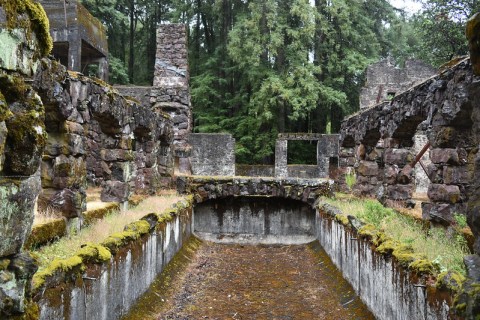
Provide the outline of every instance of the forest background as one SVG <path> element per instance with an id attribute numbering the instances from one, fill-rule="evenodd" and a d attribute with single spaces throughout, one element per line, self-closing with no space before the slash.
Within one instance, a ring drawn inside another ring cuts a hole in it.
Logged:
<path id="1" fill-rule="evenodd" d="M 190 80 L 195 132 L 230 132 L 236 140 L 236 162 L 247 164 L 273 164 L 276 136 L 282 132 L 337 133 L 344 117 L 358 110 L 360 89 L 364 83 L 366 66 L 390 56 L 400 68 L 407 59 L 418 59 L 437 67 L 457 56 L 467 54 L 468 48 L 464 33 L 466 20 L 480 10 L 480 0 L 420 0 L 422 10 L 414 14 L 395 8 L 386 0 L 81 0 L 87 9 L 107 27 L 110 56 L 110 82 L 116 84 L 151 85 L 155 62 L 157 25 L 165 23 L 185 23 L 189 28 L 189 52 Z M 292 141 L 289 145 L 288 163 L 316 164 L 315 143 Z"/>

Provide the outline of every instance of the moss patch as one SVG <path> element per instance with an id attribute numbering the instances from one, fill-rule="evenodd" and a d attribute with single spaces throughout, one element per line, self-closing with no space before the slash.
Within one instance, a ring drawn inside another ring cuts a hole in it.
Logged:
<path id="1" fill-rule="evenodd" d="M 64 272 L 81 274 L 85 269 L 82 259 L 78 256 L 74 256 L 67 259 L 57 259 L 52 262 L 49 266 L 42 271 L 36 273 L 33 277 L 32 284 L 33 282 L 33 292 L 35 292 L 45 285 L 47 278 L 51 277 L 57 273 Z"/>
<path id="2" fill-rule="evenodd" d="M 76 254 L 76 256 L 80 257 L 84 263 L 102 263 L 106 261 L 109 261 L 112 256 L 110 251 L 105 247 L 101 245 L 89 243 L 82 247 Z"/>
<path id="3" fill-rule="evenodd" d="M 51 51 L 53 47 L 53 41 L 50 35 L 49 19 L 40 3 L 29 0 L 0 0 L 0 6 L 4 9 L 6 17 L 6 29 L 23 28 L 27 29 L 27 39 L 31 37 L 31 32 L 35 33 L 39 46 L 39 52 L 41 57 L 48 55 Z M 27 14 L 30 22 L 28 23 L 18 18 L 23 14 Z"/>
<path id="4" fill-rule="evenodd" d="M 455 271 L 446 271 L 448 272 L 443 272 L 438 275 L 436 285 L 437 288 L 445 290 L 449 290 L 453 292 L 459 292 L 462 287 L 463 284 L 466 279 L 464 276 L 459 273 Z"/>
<path id="5" fill-rule="evenodd" d="M 363 226 L 358 230 L 358 234 L 363 238 L 370 239 L 372 240 L 376 238 L 378 233 L 377 229 L 374 225 L 370 224 L 367 224 Z"/>
<path id="6" fill-rule="evenodd" d="M 33 226 L 32 231 L 25 244 L 25 248 L 30 249 L 39 247 L 53 241 L 66 235 L 67 227 L 65 220 L 62 217 L 44 224 L 38 225 Z"/>
<path id="7" fill-rule="evenodd" d="M 345 226 L 348 226 L 350 222 L 347 215 L 345 214 L 339 214 L 335 215 L 335 220 Z"/>

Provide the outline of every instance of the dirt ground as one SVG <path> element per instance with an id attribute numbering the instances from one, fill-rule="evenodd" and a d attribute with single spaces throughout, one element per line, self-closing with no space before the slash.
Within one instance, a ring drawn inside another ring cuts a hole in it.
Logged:
<path id="1" fill-rule="evenodd" d="M 162 308 L 157 314 L 156 319 L 330 319 L 375 319 L 368 310 L 354 294 L 352 288 L 340 275 L 319 245 L 287 246 L 254 246 L 226 245 L 203 242 L 182 272 L 175 274 L 170 283 L 175 283 L 173 290 L 165 297 L 157 292 L 157 299 Z M 138 313 L 135 318 L 142 319 Z"/>

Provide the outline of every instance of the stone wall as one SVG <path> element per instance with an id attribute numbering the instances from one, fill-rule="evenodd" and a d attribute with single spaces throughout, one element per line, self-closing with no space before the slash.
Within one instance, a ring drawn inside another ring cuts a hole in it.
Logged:
<path id="1" fill-rule="evenodd" d="M 34 215 L 36 200 L 41 188 L 40 167 L 43 150 L 46 144 L 45 107 L 37 93 L 26 79 L 30 79 L 39 67 L 40 59 L 51 51 L 52 41 L 49 35 L 48 20 L 41 6 L 29 0 L 24 0 L 22 4 L 23 9 L 17 7 L 17 2 L 4 7 L 0 6 L 0 42 L 2 46 L 0 53 L 0 252 L 0 318 L 4 319 L 15 314 L 24 312 L 29 296 L 32 275 L 37 269 L 33 259 L 21 249 L 31 231 Z"/>
<path id="2" fill-rule="evenodd" d="M 298 174 L 298 170 L 289 170 L 287 161 L 288 153 L 288 140 L 317 141 L 317 168 L 316 172 L 312 172 L 311 168 L 308 168 L 309 178 L 317 179 L 318 178 L 329 178 L 331 159 L 333 157 L 338 158 L 338 142 L 339 136 L 337 135 L 314 134 L 302 133 L 281 133 L 276 141 L 275 154 L 275 177 L 279 178 L 294 177 L 290 174 Z"/>
<path id="3" fill-rule="evenodd" d="M 39 200 L 39 210 L 54 209 L 69 218 L 82 218 L 82 214 L 85 210 L 85 191 L 87 184 L 102 187 L 102 201 L 125 202 L 133 192 L 155 192 L 163 179 L 172 176 L 173 162 L 170 150 L 172 135 L 171 123 L 167 116 L 161 113 L 154 113 L 151 109 L 138 105 L 135 101 L 127 100 L 106 84 L 66 71 L 64 67 L 55 62 L 44 60 L 40 69 L 35 78 L 34 86 L 40 95 L 47 111 L 46 121 L 48 137 L 42 164 L 42 190 Z"/>
<path id="4" fill-rule="evenodd" d="M 466 205 L 470 191 L 468 187 L 471 181 L 467 169 L 473 167 L 475 150 L 475 142 L 469 134 L 472 123 L 472 108 L 476 103 L 470 87 L 475 87 L 469 59 L 460 62 L 438 75 L 398 95 L 390 102 L 385 102 L 344 120 L 341 132 L 341 144 L 343 148 L 340 163 L 344 170 L 354 167 L 357 174 L 357 184 L 353 190 L 362 195 L 378 196 L 383 202 L 398 205 L 412 205 L 410 199 L 417 189 L 416 182 L 428 188 L 429 202 L 423 205 L 423 214 L 425 219 L 446 223 L 453 222 L 453 212 L 466 214 Z M 420 132 L 426 132 L 431 146 L 429 153 L 432 164 L 424 163 L 432 183 L 420 177 L 419 168 L 413 171 L 407 164 L 411 163 L 422 146 L 414 146 L 414 138 Z M 448 155 L 454 157 L 449 160 Z"/>
<path id="5" fill-rule="evenodd" d="M 215 176 L 235 176 L 235 139 L 229 134 L 203 134 L 197 133 L 190 135 L 190 143 L 192 147 L 191 160 L 192 174 L 196 175 Z"/>
<path id="6" fill-rule="evenodd" d="M 392 60 L 388 58 L 369 66 L 366 71 L 366 79 L 365 84 L 360 93 L 360 109 L 364 109 L 370 107 L 387 100 L 391 100 L 394 96 L 431 77 L 437 73 L 435 69 L 421 61 L 415 60 L 406 60 L 404 68 L 397 68 Z"/>
<path id="7" fill-rule="evenodd" d="M 354 191 L 370 196 L 376 196 L 386 204 L 410 206 L 413 192 L 417 190 L 416 181 L 416 170 L 412 168 L 418 148 L 414 146 L 414 136 L 419 132 L 426 132 L 430 148 L 428 152 L 431 163 L 425 166 L 430 181 L 420 183 L 420 187 L 427 185 L 428 201 L 422 203 L 422 216 L 425 220 L 446 225 L 455 224 L 455 214 L 465 215 L 475 238 L 474 250 L 478 254 L 464 259 L 468 272 L 468 278 L 462 297 L 467 314 L 476 314 L 480 307 L 478 294 L 473 289 L 479 283 L 478 268 L 480 248 L 480 211 L 479 207 L 480 171 L 478 147 L 480 143 L 480 110 L 480 88 L 479 75 L 474 74 L 470 59 L 466 58 L 453 63 L 438 75 L 398 95 L 390 102 L 379 104 L 345 120 L 342 124 L 340 142 L 343 149 L 340 162 L 344 170 L 355 168 L 358 184 L 354 186 Z M 384 147 L 379 153 L 380 146 Z"/>

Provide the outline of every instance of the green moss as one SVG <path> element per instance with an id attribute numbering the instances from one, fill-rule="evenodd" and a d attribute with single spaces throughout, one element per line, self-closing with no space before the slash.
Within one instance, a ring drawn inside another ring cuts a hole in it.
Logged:
<path id="1" fill-rule="evenodd" d="M 40 54 L 42 57 L 48 55 L 51 51 L 53 47 L 53 41 L 50 34 L 49 20 L 42 6 L 37 2 L 30 0 L 0 0 L 0 6 L 4 9 L 6 16 L 6 26 L 8 29 L 21 28 L 27 29 L 27 39 L 31 36 L 31 32 L 34 32 L 38 41 Z M 29 17 L 30 23 L 27 24 L 23 21 L 19 21 L 19 16 L 25 12 Z"/>
<path id="2" fill-rule="evenodd" d="M 345 226 L 348 226 L 349 224 L 349 220 L 347 215 L 345 214 L 338 214 L 336 215 L 335 216 L 335 220 Z"/>
<path id="3" fill-rule="evenodd" d="M 122 231 L 124 232 L 115 233 L 111 235 L 106 239 L 102 242 L 102 246 L 108 248 L 111 252 L 115 253 L 118 249 L 119 248 L 128 243 L 131 241 L 137 240 L 140 236 L 137 232 L 129 231 Z"/>
<path id="4" fill-rule="evenodd" d="M 4 259 L 0 260 L 0 271 L 6 270 L 8 267 L 10 263 L 10 260 L 8 259 Z"/>
<path id="5" fill-rule="evenodd" d="M 425 259 L 414 260 L 409 266 L 409 270 L 410 269 L 418 274 L 428 274 L 433 275 L 435 272 L 435 268 L 431 261 Z"/>
<path id="6" fill-rule="evenodd" d="M 0 122 L 4 121 L 14 114 L 9 110 L 8 104 L 4 96 L 0 90 Z"/>
<path id="7" fill-rule="evenodd" d="M 387 236 L 384 232 L 379 231 L 378 233 L 377 231 L 377 237 L 373 240 L 373 244 L 378 247 L 379 246 L 384 242 L 391 239 L 389 238 L 391 237 Z"/>
<path id="8" fill-rule="evenodd" d="M 109 261 L 112 256 L 110 250 L 105 247 L 101 245 L 89 243 L 82 247 L 76 254 L 76 256 L 80 257 L 84 263 L 102 263 L 106 261 Z"/>
<path id="9" fill-rule="evenodd" d="M 392 253 L 392 254 L 400 265 L 403 267 L 407 267 L 413 262 L 418 259 L 419 256 L 415 254 L 413 249 L 412 247 L 407 245 L 399 244 L 399 245 L 395 247 Z"/>
<path id="10" fill-rule="evenodd" d="M 399 243 L 400 242 L 390 239 L 383 242 L 376 248 L 377 252 L 378 252 L 381 254 L 389 255 L 393 253 L 393 251 L 401 244 Z"/>
<path id="11" fill-rule="evenodd" d="M 138 233 L 139 235 L 143 235 L 149 233 L 150 229 L 150 224 L 148 223 L 149 222 L 144 220 L 140 220 L 131 223 L 126 226 L 124 230 Z"/>
<path id="12" fill-rule="evenodd" d="M 367 224 L 363 226 L 358 230 L 358 233 L 361 237 L 369 239 L 374 239 L 377 237 L 378 231 L 376 227 L 374 225 L 370 224 Z"/>
<path id="13" fill-rule="evenodd" d="M 33 226 L 32 231 L 25 244 L 24 247 L 28 249 L 36 248 L 46 244 L 64 236 L 66 234 L 67 228 L 65 220 L 62 218 L 57 219 L 47 223 Z"/>
<path id="14" fill-rule="evenodd" d="M 36 320 L 40 318 L 40 310 L 38 304 L 32 301 L 25 300 L 25 311 L 23 314 L 14 316 L 9 318 L 11 320 Z"/>
<path id="15" fill-rule="evenodd" d="M 436 287 L 440 289 L 450 290 L 451 291 L 455 292 L 459 292 L 462 287 L 463 284 L 466 279 L 463 275 L 455 271 L 446 271 L 448 272 L 443 272 L 438 275 L 437 278 Z"/>
<path id="16" fill-rule="evenodd" d="M 41 287 L 45 285 L 46 278 L 53 276 L 56 272 L 73 272 L 80 273 L 84 271 L 85 267 L 82 260 L 80 256 L 74 256 L 67 259 L 56 259 L 46 268 L 42 271 L 35 273 L 32 280 L 33 286 L 33 290 L 34 292 L 41 288 Z"/>

